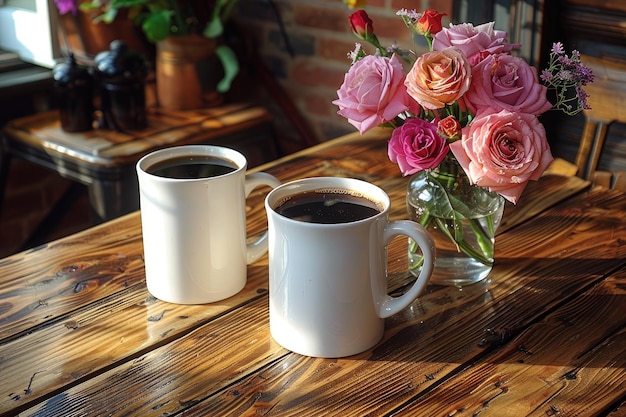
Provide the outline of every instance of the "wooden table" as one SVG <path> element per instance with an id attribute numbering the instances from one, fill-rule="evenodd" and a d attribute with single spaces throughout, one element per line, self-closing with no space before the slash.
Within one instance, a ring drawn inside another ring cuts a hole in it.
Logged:
<path id="1" fill-rule="evenodd" d="M 425 294 L 402 313 L 386 320 L 386 334 L 377 346 L 361 354 L 342 359 L 315 359 L 288 352 L 270 338 L 268 320 L 268 256 L 249 266 L 248 285 L 236 296 L 210 305 L 188 306 L 163 303 L 146 292 L 139 212 L 135 212 L 64 239 L 0 260 L 0 415 L 47 416 L 159 416 L 172 415 L 199 416 L 259 415 L 324 416 L 397 415 L 434 416 L 626 416 L 626 194 L 593 187 L 579 178 L 548 175 L 527 188 L 518 206 L 508 206 L 496 242 L 496 264 L 487 281 L 461 289 L 430 286 Z M 386 158 L 386 133 L 377 131 L 363 138 L 355 133 L 260 167 L 286 181 L 306 176 L 329 175 L 359 177 L 379 185 L 392 196 L 392 218 L 405 218 L 404 191 L 407 181 Z M 406 270 L 405 243 L 395 239 L 389 249 L 390 291 L 398 292 L 411 280 Z M 249 199 L 249 231 L 254 234 L 266 228 L 261 189 Z"/>
<path id="2" fill-rule="evenodd" d="M 236 148 L 246 155 L 251 167 L 278 158 L 279 152 L 273 132 L 272 117 L 266 109 L 244 103 L 236 103 L 212 108 L 182 111 L 168 110 L 155 107 L 148 108 L 148 126 L 144 129 L 126 132 L 104 129 L 73 133 L 66 132 L 61 128 L 58 111 L 45 112 L 13 120 L 4 127 L 4 138 L 5 158 L 16 156 L 57 172 L 63 176 L 88 186 L 90 202 L 99 220 L 108 220 L 138 209 L 139 205 L 135 163 L 148 152 L 161 148 L 186 144 L 209 143 Z M 0 161 L 0 200 L 7 170 L 8 160 Z"/>

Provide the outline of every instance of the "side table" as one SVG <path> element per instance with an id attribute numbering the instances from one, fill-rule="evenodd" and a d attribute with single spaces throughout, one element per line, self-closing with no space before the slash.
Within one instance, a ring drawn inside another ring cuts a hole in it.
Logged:
<path id="1" fill-rule="evenodd" d="M 280 154 L 273 130 L 272 117 L 266 109 L 245 104 L 232 104 L 219 107 L 187 111 L 174 111 L 157 108 L 148 108 L 148 128 L 125 133 L 100 129 L 78 133 L 69 133 L 62 130 L 57 111 L 44 112 L 10 121 L 3 129 L 3 147 L 0 151 L 0 202 L 3 198 L 10 157 L 18 157 L 55 171 L 61 175 L 87 186 L 91 205 L 98 221 L 105 221 L 139 209 L 138 186 L 134 165 L 145 154 L 160 148 L 188 144 L 208 143 L 234 148 L 245 154 L 251 167 L 277 158 Z"/>

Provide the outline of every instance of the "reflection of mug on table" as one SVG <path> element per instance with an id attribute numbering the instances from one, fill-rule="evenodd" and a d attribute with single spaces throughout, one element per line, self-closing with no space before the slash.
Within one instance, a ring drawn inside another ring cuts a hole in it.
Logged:
<path id="1" fill-rule="evenodd" d="M 267 195 L 265 205 L 268 217 L 269 249 L 270 332 L 275 340 L 288 349 L 304 355 L 320 357 L 339 357 L 353 355 L 371 348 L 382 338 L 385 318 L 401 311 L 417 298 L 429 281 L 434 261 L 434 244 L 429 234 L 417 223 L 410 221 L 388 221 L 390 199 L 383 190 L 372 184 L 355 179 L 323 177 L 299 180 L 279 186 Z M 420 276 L 406 293 L 396 298 L 387 295 L 387 244 L 397 235 L 408 235 L 420 245 L 425 261 Z"/>
<path id="2" fill-rule="evenodd" d="M 246 221 L 245 200 L 252 190 L 260 186 L 276 187 L 281 183 L 271 175 L 264 173 L 246 174 L 247 162 L 245 157 L 237 151 L 222 147 L 206 145 L 186 145 L 159 150 L 145 156 L 136 164 L 140 190 L 140 202 L 147 288 L 156 297 L 165 301 L 184 304 L 201 304 L 222 300 L 238 293 L 245 285 L 247 277 L 247 266 L 267 252 L 267 232 L 253 242 L 246 244 Z"/>

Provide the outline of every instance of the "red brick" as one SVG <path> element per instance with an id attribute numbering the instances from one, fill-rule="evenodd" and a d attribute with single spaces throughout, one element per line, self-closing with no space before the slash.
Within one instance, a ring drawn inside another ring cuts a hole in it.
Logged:
<path id="1" fill-rule="evenodd" d="M 297 25 L 306 27 L 341 32 L 349 31 L 349 26 L 347 18 L 351 12 L 347 9 L 322 9 L 299 4 L 294 7 L 294 20 Z"/>
<path id="2" fill-rule="evenodd" d="M 305 104 L 307 113 L 316 114 L 322 116 L 331 116 L 337 112 L 337 107 L 331 103 L 337 97 L 334 95 L 329 99 L 328 95 L 322 95 L 314 93 L 308 93 L 305 99 Z"/>
<path id="3" fill-rule="evenodd" d="M 325 67 L 320 64 L 313 61 L 297 63 L 292 69 L 291 74 L 291 81 L 302 85 L 318 87 L 325 86 L 337 89 L 344 80 L 345 70 L 331 68 Z"/>
<path id="4" fill-rule="evenodd" d="M 373 18 L 374 24 L 374 31 L 379 38 L 387 38 L 396 40 L 400 43 L 405 43 L 411 41 L 411 33 L 399 16 L 394 15 L 390 17 L 380 16 Z"/>
<path id="5" fill-rule="evenodd" d="M 351 61 L 348 57 L 348 53 L 355 49 L 355 43 L 359 40 L 355 38 L 354 42 L 339 41 L 327 38 L 320 38 L 317 42 L 317 55 L 323 58 L 337 61 L 346 65 L 347 68 Z"/>

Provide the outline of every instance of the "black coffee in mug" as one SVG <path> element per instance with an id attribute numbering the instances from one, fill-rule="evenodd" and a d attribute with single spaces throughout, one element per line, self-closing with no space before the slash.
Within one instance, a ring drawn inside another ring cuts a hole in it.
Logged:
<path id="1" fill-rule="evenodd" d="M 181 156 L 157 162 L 146 169 L 147 172 L 153 175 L 169 178 L 180 179 L 209 178 L 222 175 L 236 171 L 238 166 L 233 162 L 225 159 L 207 155 L 195 155 L 193 156 Z"/>
<path id="2" fill-rule="evenodd" d="M 347 223 L 362 220 L 374 216 L 382 211 L 378 204 L 362 195 L 349 193 L 349 190 L 339 189 L 337 190 L 316 190 L 293 195 L 278 205 L 275 209 L 276 212 L 288 218 L 305 222 L 327 224 Z"/>

